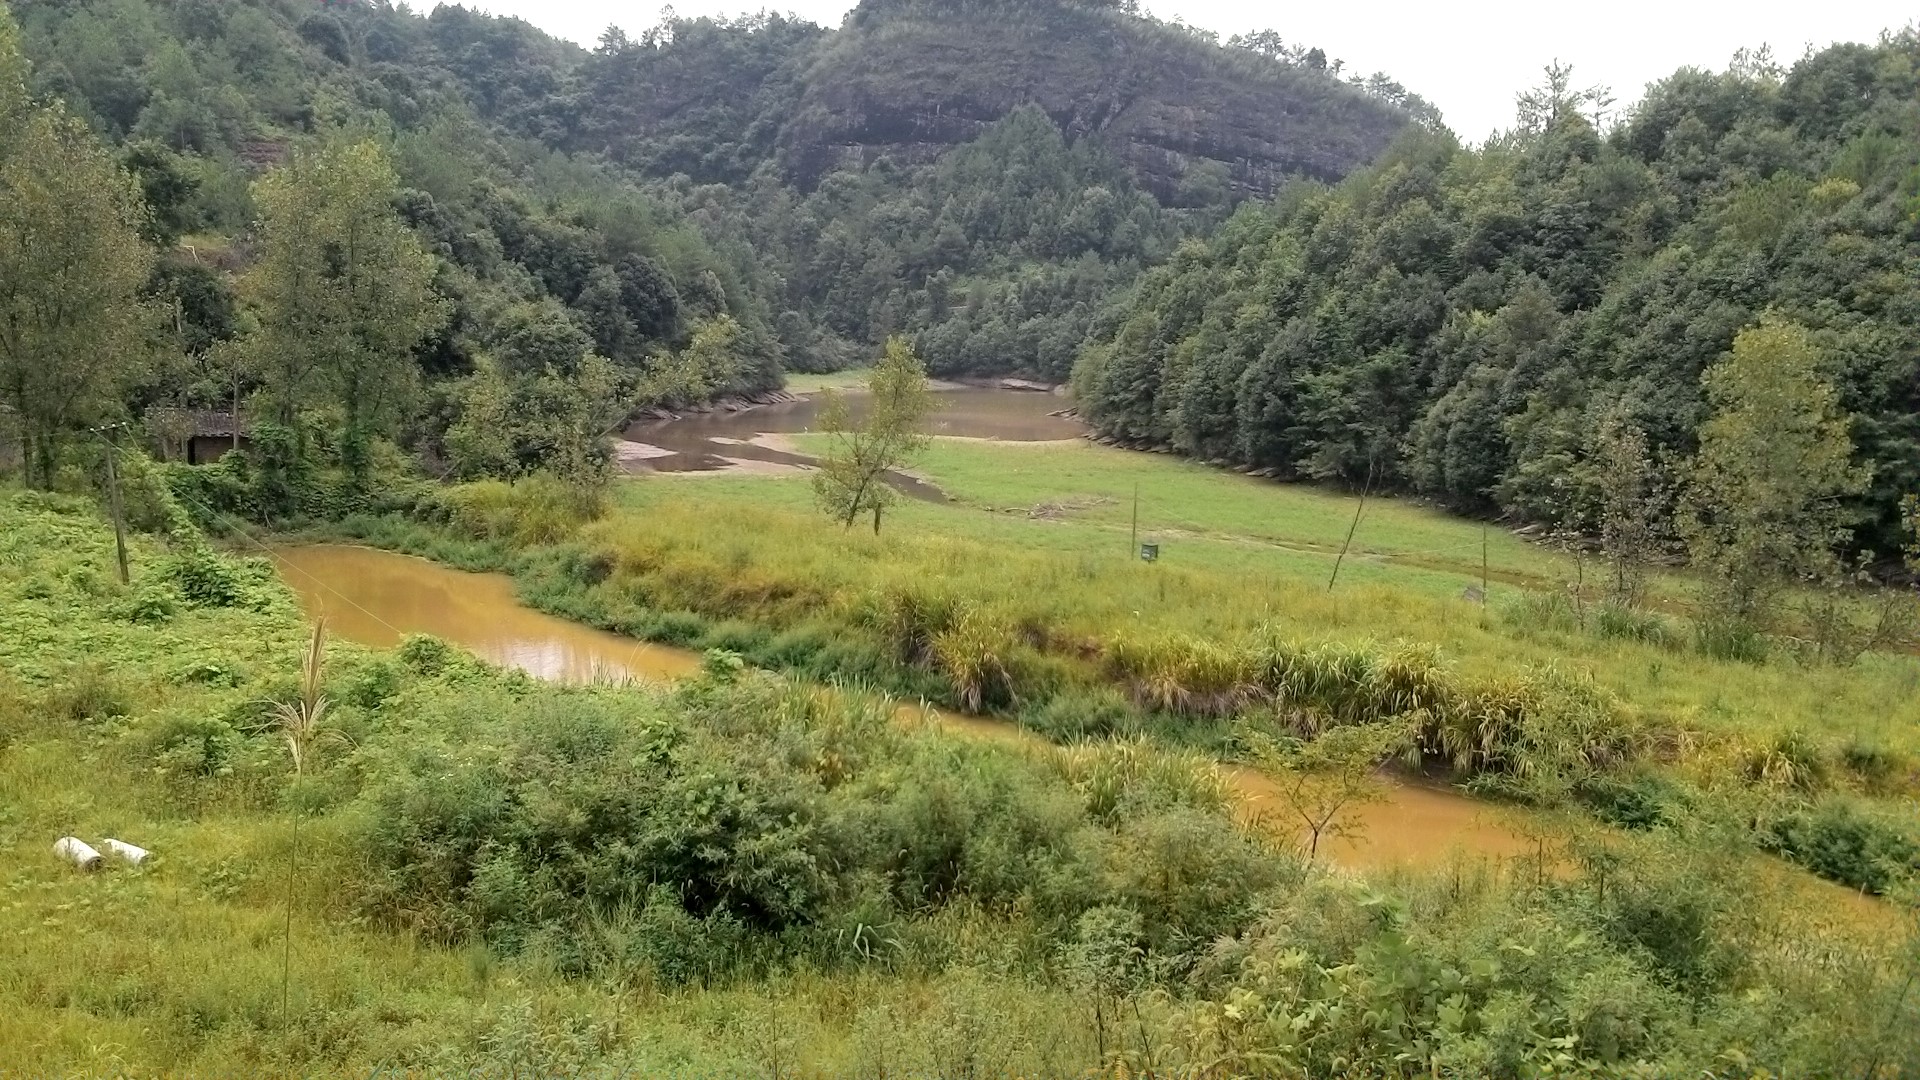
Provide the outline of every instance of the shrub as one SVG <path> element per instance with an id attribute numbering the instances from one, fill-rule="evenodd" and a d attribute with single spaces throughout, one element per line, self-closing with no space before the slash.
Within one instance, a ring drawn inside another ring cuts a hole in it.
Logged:
<path id="1" fill-rule="evenodd" d="M 224 719 L 192 713 L 168 713 L 142 726 L 136 741 L 155 772 L 168 780 L 211 779 L 230 776 L 249 754 L 249 738 Z"/>
<path id="2" fill-rule="evenodd" d="M 1765 661 L 1770 650 L 1770 642 L 1761 630 L 1748 622 L 1730 619 L 1705 619 L 1694 622 L 1694 646 L 1701 654 L 1715 659 L 1759 664 Z"/>
<path id="3" fill-rule="evenodd" d="M 117 606 L 117 614 L 127 621 L 142 625 L 157 626 L 170 622 L 177 613 L 182 598 L 180 592 L 168 582 L 144 581 Z"/>
<path id="4" fill-rule="evenodd" d="M 1082 739 L 1100 739 L 1137 730 L 1140 722 L 1138 714 L 1118 692 L 1103 688 L 1088 690 L 1064 690 L 1041 700 L 1027 703 L 1017 716 L 1020 724 L 1057 742 L 1070 742 Z"/>
<path id="5" fill-rule="evenodd" d="M 1598 635 L 1605 638 L 1637 641 L 1663 648 L 1673 648 L 1676 644 L 1675 636 L 1666 619 L 1657 614 L 1615 604 L 1603 604 L 1596 610 L 1594 626 Z"/>
<path id="6" fill-rule="evenodd" d="M 1643 858 L 1613 861 L 1602 888 L 1576 896 L 1576 905 L 1592 913 L 1605 937 L 1619 947 L 1642 953 L 1668 986 L 1696 1000 L 1715 992 L 1743 960 L 1740 951 L 1723 931 L 1726 914 L 1738 893 L 1729 889 L 1731 882 L 1710 873 L 1689 872 L 1664 853 L 1642 852 Z"/>
<path id="7" fill-rule="evenodd" d="M 703 617 L 693 612 L 681 611 L 665 611 L 656 614 L 647 628 L 646 639 L 682 647 L 693 647 L 699 644 L 706 633 L 707 623 Z"/>
<path id="8" fill-rule="evenodd" d="M 470 654 L 442 639 L 428 635 L 412 634 L 406 636 L 394 651 L 393 656 L 404 667 L 419 676 L 429 678 L 446 675 L 479 673 L 486 670 L 486 665 Z"/>
<path id="9" fill-rule="evenodd" d="M 604 499 L 599 492 L 567 483 L 548 474 L 537 473 L 513 482 L 486 480 L 461 485 L 447 491 L 442 498 L 452 524 L 468 534 L 485 539 L 506 540 L 520 546 L 560 543 L 573 537 L 582 526 L 601 517 L 605 511 Z"/>
<path id="10" fill-rule="evenodd" d="M 963 706 L 970 711 L 1008 707 L 1017 703 L 1016 673 L 1021 666 L 1018 647 L 1005 623 L 980 609 L 968 607 L 950 627 L 934 634 L 930 644 L 931 659 L 936 667 L 949 679 Z"/>
<path id="11" fill-rule="evenodd" d="M 1875 742 L 1864 741 L 1856 734 L 1841 748 L 1841 763 L 1871 790 L 1890 787 L 1901 775 L 1912 768 L 1912 761 L 1908 755 Z"/>
<path id="12" fill-rule="evenodd" d="M 1205 716 L 1231 716 L 1261 694 L 1259 660 L 1251 650 L 1216 641 L 1178 636 L 1143 638 L 1128 635 L 1109 640 L 1104 653 L 1108 674 L 1121 683 L 1141 706 L 1164 711 Z"/>
<path id="13" fill-rule="evenodd" d="M 271 567 L 257 560 L 224 558 L 196 537 L 180 546 L 166 562 L 163 573 L 187 603 L 199 607 L 264 609 L 270 602 L 269 597 L 277 595 L 278 586 Z"/>
<path id="14" fill-rule="evenodd" d="M 173 672 L 170 677 L 174 683 L 182 685 L 193 685 L 218 688 L 236 688 L 246 681 L 246 672 L 231 662 L 204 659 L 192 661 Z"/>
<path id="15" fill-rule="evenodd" d="M 383 657 L 364 664 L 347 682 L 342 698 L 346 703 L 367 710 L 376 709 L 398 693 L 402 685 L 402 672 L 393 662 Z"/>
<path id="16" fill-rule="evenodd" d="M 1830 798 L 1805 811 L 1787 815 L 1773 822 L 1762 835 L 1762 844 L 1819 875 L 1873 894 L 1885 894 L 1894 883 L 1920 870 L 1920 844 L 1892 824 L 1861 811 L 1849 800 Z"/>
<path id="17" fill-rule="evenodd" d="M 1518 590 L 1499 607 L 1499 614 L 1503 622 L 1518 629 L 1530 631 L 1548 631 L 1560 633 L 1576 633 L 1580 628 L 1580 617 L 1570 596 L 1560 591 Z"/>
<path id="18" fill-rule="evenodd" d="M 1817 790 L 1824 785 L 1827 775 L 1827 764 L 1822 748 L 1810 735 L 1796 727 L 1775 732 L 1766 742 L 1747 748 L 1744 765 L 1745 778 L 1748 782 L 1774 788 L 1807 791 Z"/>
<path id="19" fill-rule="evenodd" d="M 947 592 L 891 585 L 877 595 L 865 597 L 857 618 L 863 624 L 877 631 L 882 641 L 901 663 L 922 664 L 932 659 L 937 637 L 953 628 L 962 616 L 962 603 Z"/>
<path id="20" fill-rule="evenodd" d="M 101 662 L 84 662 L 66 668 L 44 696 L 44 707 L 57 718 L 74 722 L 101 721 L 128 716 L 133 710 L 132 695 L 123 678 Z"/>
<path id="21" fill-rule="evenodd" d="M 1625 776 L 1597 774 L 1581 778 L 1572 789 L 1575 799 L 1602 821 L 1625 829 L 1646 830 L 1671 823 L 1678 794 L 1671 783 L 1654 773 L 1644 771 Z"/>

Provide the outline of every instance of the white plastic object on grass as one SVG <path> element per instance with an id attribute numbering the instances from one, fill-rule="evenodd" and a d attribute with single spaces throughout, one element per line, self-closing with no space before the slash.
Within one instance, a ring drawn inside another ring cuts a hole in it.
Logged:
<path id="1" fill-rule="evenodd" d="M 99 867 L 102 860 L 100 853 L 89 845 L 75 837 L 67 836 L 58 840 L 53 848 L 54 854 L 84 870 L 93 870 Z"/>
<path id="2" fill-rule="evenodd" d="M 102 845 L 109 852 L 135 866 L 143 864 L 151 854 L 147 849 L 112 838 L 107 838 L 102 841 Z"/>

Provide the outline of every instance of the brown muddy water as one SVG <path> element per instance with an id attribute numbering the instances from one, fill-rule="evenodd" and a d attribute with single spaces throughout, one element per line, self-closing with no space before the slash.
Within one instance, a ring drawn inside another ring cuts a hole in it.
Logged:
<path id="1" fill-rule="evenodd" d="M 628 473 L 792 471 L 812 466 L 813 457 L 757 442 L 765 437 L 816 431 L 825 402 L 819 395 L 793 401 L 731 413 L 692 414 L 679 419 L 638 421 L 624 429 L 617 457 Z M 1077 420 L 1050 415 L 1067 407 L 1068 399 L 1051 393 L 956 386 L 935 392 L 935 409 L 926 426 L 928 434 L 1024 442 L 1077 438 L 1086 430 Z M 908 495 L 934 501 L 946 500 L 937 488 L 904 474 L 891 474 L 888 481 Z M 871 406 L 863 393 L 846 394 L 851 421 L 860 424 Z"/>
<path id="2" fill-rule="evenodd" d="M 493 663 L 522 670 L 544 679 L 576 683 L 599 678 L 671 681 L 697 671 L 701 660 L 693 653 L 603 632 L 532 610 L 519 602 L 506 575 L 465 573 L 422 559 L 369 548 L 338 545 L 313 545 L 278 549 L 274 557 L 282 578 L 295 590 L 309 616 L 324 615 L 333 634 L 379 649 L 397 645 L 405 634 L 429 634 L 465 648 Z"/>
<path id="3" fill-rule="evenodd" d="M 461 646 L 490 661 L 555 681 L 579 682 L 602 678 L 672 681 L 698 670 L 702 658 L 692 651 L 636 641 L 534 611 L 519 602 L 506 575 L 466 573 L 422 559 L 375 549 L 338 544 L 282 548 L 274 553 L 282 576 L 310 615 L 325 615 L 334 634 L 371 647 L 392 647 L 406 634 L 427 633 Z M 1445 865 L 1459 857 L 1506 858 L 1534 850 L 1509 812 L 1442 788 L 1389 781 L 1384 800 L 1355 810 L 1353 835 L 1322 840 L 1322 855 L 1350 867 Z M 904 719 L 929 721 L 958 734 L 1041 746 L 1039 738 L 1006 722 L 907 704 L 900 709 Z M 1275 828 L 1293 830 L 1275 803 L 1273 783 L 1254 768 L 1222 765 L 1222 776 L 1243 801 L 1243 811 Z"/>

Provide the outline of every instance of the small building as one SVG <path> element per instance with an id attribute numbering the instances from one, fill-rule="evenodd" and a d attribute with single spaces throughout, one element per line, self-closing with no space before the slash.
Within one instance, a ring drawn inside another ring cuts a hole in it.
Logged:
<path id="1" fill-rule="evenodd" d="M 244 419 L 237 424 L 232 411 L 198 409 L 156 408 L 147 413 L 148 427 L 155 441 L 158 457 L 165 461 L 183 461 L 194 465 L 214 463 L 236 448 L 244 449 L 251 444 Z"/>

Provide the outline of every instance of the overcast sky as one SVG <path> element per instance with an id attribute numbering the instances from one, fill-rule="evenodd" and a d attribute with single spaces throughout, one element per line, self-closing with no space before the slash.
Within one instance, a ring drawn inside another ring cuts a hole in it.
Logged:
<path id="1" fill-rule="evenodd" d="M 1292 7 L 1241 0 L 1147 0 L 1153 14 L 1229 34 L 1270 27 L 1286 40 L 1319 47 L 1363 74 L 1381 70 L 1439 106 L 1458 135 L 1473 142 L 1512 122 L 1514 93 L 1537 83 L 1543 66 L 1556 59 L 1574 64 L 1577 85 L 1609 85 L 1622 106 L 1638 99 L 1645 85 L 1684 65 L 1721 69 L 1737 48 L 1768 44 L 1782 61 L 1795 60 L 1808 45 L 1875 40 L 1882 30 L 1900 28 L 1916 17 L 1913 0 L 1719 0 L 1614 0 L 1598 3 L 1548 3 L 1490 0 L 1454 4 L 1389 0 L 1320 2 Z M 591 46 L 605 27 L 616 24 L 635 35 L 658 22 L 660 5 L 643 0 L 466 0 L 467 6 L 521 17 L 549 32 Z M 847 0 L 778 0 L 765 5 L 833 27 L 852 6 Z M 717 0 L 681 0 L 674 7 L 681 16 L 752 11 L 759 5 Z"/>

